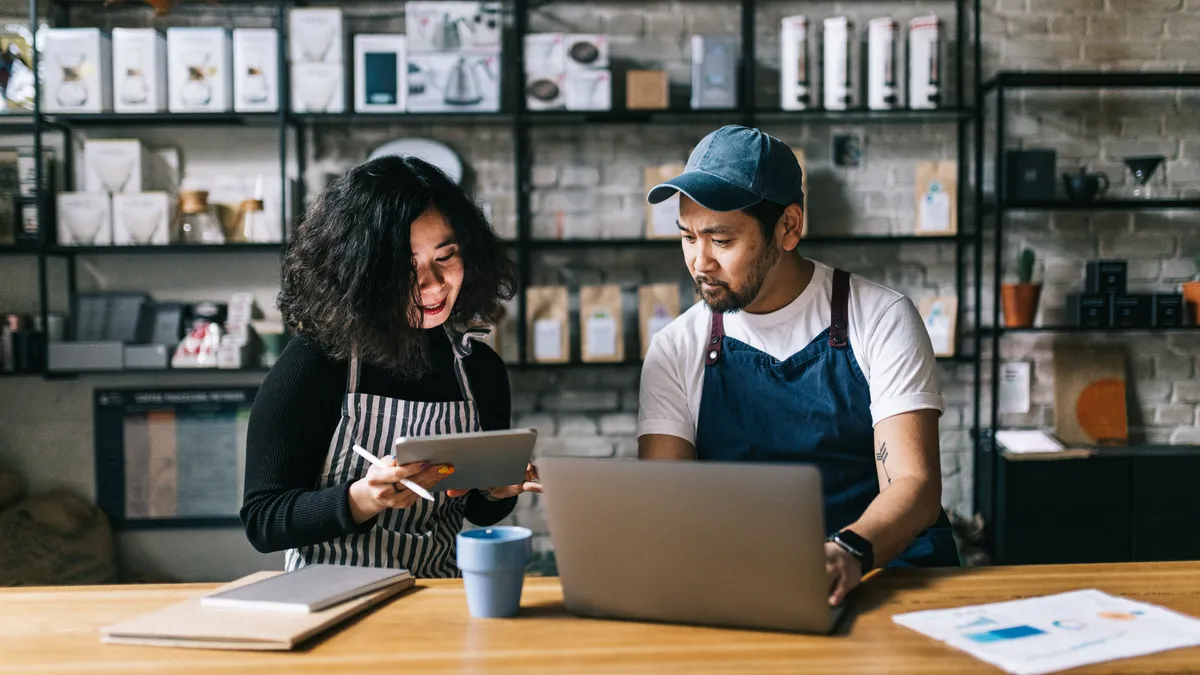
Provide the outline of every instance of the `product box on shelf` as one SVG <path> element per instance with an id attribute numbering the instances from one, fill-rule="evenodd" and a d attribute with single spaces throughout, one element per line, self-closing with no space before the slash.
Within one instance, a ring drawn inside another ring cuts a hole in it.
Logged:
<path id="1" fill-rule="evenodd" d="M 874 110 L 887 110 L 897 108 L 899 103 L 899 92 L 897 72 L 897 41 L 898 23 L 889 17 L 870 19 L 866 37 L 867 80 L 867 108 Z"/>
<path id="2" fill-rule="evenodd" d="M 278 65 L 278 31 L 273 28 L 238 28 L 233 30 L 232 38 L 233 48 L 233 107 L 236 112 L 277 112 L 279 104 L 279 89 L 280 77 Z"/>
<path id="3" fill-rule="evenodd" d="M 739 39 L 733 36 L 717 36 L 693 35 L 691 43 L 692 68 L 691 73 L 691 97 L 690 101 L 692 109 L 731 109 L 737 107 L 738 95 Z"/>
<path id="4" fill-rule="evenodd" d="M 823 69 L 822 84 L 824 96 L 824 108 L 828 110 L 846 110 L 855 104 L 854 92 L 852 82 L 854 70 L 852 63 L 853 55 L 853 42 L 851 38 L 854 28 L 852 21 L 847 16 L 825 18 L 823 24 Z"/>
<path id="5" fill-rule="evenodd" d="M 355 112 L 402 112 L 406 109 L 407 85 L 406 36 L 398 34 L 356 34 L 354 40 Z"/>
<path id="6" fill-rule="evenodd" d="M 809 58 L 809 41 L 808 22 L 806 16 L 791 16 L 781 19 L 781 110 L 806 110 L 814 106 L 814 101 Z"/>
<path id="7" fill-rule="evenodd" d="M 560 110 L 567 108 L 567 74 L 561 71 L 554 73 L 530 73 L 526 75 L 525 95 L 526 99 L 526 108 L 531 111 Z"/>
<path id="8" fill-rule="evenodd" d="M 435 0 L 431 1 L 411 1 L 405 3 L 405 24 L 409 52 L 478 53 L 492 53 L 500 50 L 503 22 L 501 2 L 471 2 Z"/>
<path id="9" fill-rule="evenodd" d="M 669 108 L 669 85 L 666 71 L 660 70 L 628 70 L 626 74 L 626 108 L 630 110 L 663 110 Z"/>
<path id="10" fill-rule="evenodd" d="M 41 66 L 41 111 L 47 113 L 78 113 L 89 114 L 102 113 L 112 109 L 111 42 L 109 36 L 97 28 L 49 28 L 42 31 L 38 38 L 44 40 Z"/>
<path id="11" fill-rule="evenodd" d="M 83 142 L 82 165 L 84 190 L 89 192 L 136 193 L 156 187 L 155 182 L 167 178 L 162 171 L 163 167 L 139 139 L 88 139 Z"/>
<path id="12" fill-rule="evenodd" d="M 170 243 L 170 230 L 174 217 L 176 201 L 173 195 L 164 191 L 126 194 L 116 194 L 112 196 L 113 245 L 127 246 L 166 245 Z"/>
<path id="13" fill-rule="evenodd" d="M 1070 293 L 1067 297 L 1067 311 L 1068 317 L 1075 326 L 1087 328 L 1105 328 L 1111 326 L 1112 312 L 1112 295 L 1106 294 Z"/>
<path id="14" fill-rule="evenodd" d="M 499 110 L 501 73 L 499 54 L 480 54 L 414 53 L 410 51 L 408 58 L 408 112 L 495 112 Z"/>
<path id="15" fill-rule="evenodd" d="M 1104 293 L 1111 294 L 1122 294 L 1126 293 L 1127 267 L 1127 260 L 1091 260 L 1086 263 L 1085 284 L 1085 292 L 1096 294 Z"/>
<path id="16" fill-rule="evenodd" d="M 111 245 L 113 240 L 110 195 L 106 192 L 60 192 L 56 195 L 57 227 L 57 240 L 60 246 L 104 246 Z"/>
<path id="17" fill-rule="evenodd" d="M 563 33 L 538 33 L 524 35 L 524 67 L 526 74 L 538 74 L 551 75 L 565 72 L 565 38 Z"/>
<path id="18" fill-rule="evenodd" d="M 1118 328 L 1148 328 L 1153 325 L 1154 303 L 1154 295 L 1146 294 L 1112 295 L 1110 326 Z"/>
<path id="19" fill-rule="evenodd" d="M 345 113 L 345 83 L 344 63 L 293 63 L 291 67 L 291 77 L 290 86 L 293 112 L 304 113 Z"/>
<path id="20" fill-rule="evenodd" d="M 940 23 L 936 15 L 913 18 L 909 23 L 908 99 L 909 109 L 935 109 L 941 106 L 941 84 Z"/>
<path id="21" fill-rule="evenodd" d="M 165 34 L 153 28 L 112 28 L 113 110 L 118 113 L 157 113 L 167 110 L 167 49 Z"/>
<path id="22" fill-rule="evenodd" d="M 200 27 L 173 27 L 167 29 L 169 111 L 174 112 L 192 113 L 203 112 L 226 112 L 231 110 L 233 90 L 229 31 L 224 28 Z"/>
<path id="23" fill-rule="evenodd" d="M 1184 325 L 1185 305 L 1183 295 L 1179 293 L 1158 293 L 1154 295 L 1153 318 L 1153 326 L 1161 328 L 1176 328 Z"/>
<path id="24" fill-rule="evenodd" d="M 612 109 L 612 79 L 611 72 L 607 70 L 595 70 L 591 71 L 570 73 L 566 75 L 566 109 L 572 111 L 606 111 Z"/>
<path id="25" fill-rule="evenodd" d="M 343 63 L 345 59 L 345 50 L 343 40 L 343 22 L 342 9 L 335 7 L 296 7 L 289 9 L 288 30 L 289 61 L 294 64 L 307 63 Z"/>
<path id="26" fill-rule="evenodd" d="M 608 36 L 601 34 L 564 34 L 564 53 L 565 65 L 567 72 L 576 72 L 585 70 L 606 69 L 610 68 L 610 53 Z"/>

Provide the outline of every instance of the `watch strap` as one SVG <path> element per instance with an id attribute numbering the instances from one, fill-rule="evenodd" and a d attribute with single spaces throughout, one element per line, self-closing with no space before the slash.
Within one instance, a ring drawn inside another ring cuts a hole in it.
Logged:
<path id="1" fill-rule="evenodd" d="M 869 541 L 851 530 L 845 529 L 833 534 L 829 539 L 849 553 L 859 561 L 862 569 L 864 575 L 874 567 L 873 554 L 873 547 Z"/>

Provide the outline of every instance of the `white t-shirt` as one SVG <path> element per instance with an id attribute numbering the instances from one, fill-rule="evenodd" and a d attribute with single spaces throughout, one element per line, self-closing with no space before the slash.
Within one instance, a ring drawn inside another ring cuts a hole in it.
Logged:
<path id="1" fill-rule="evenodd" d="M 894 415 L 920 409 L 944 411 L 945 405 L 940 393 L 936 360 L 929 335 L 916 308 L 906 295 L 851 274 L 848 312 L 850 347 L 869 385 L 873 423 Z M 711 311 L 703 301 L 698 303 L 653 336 L 642 370 L 637 435 L 662 434 L 680 437 L 694 444 L 703 387 L 706 345 L 710 332 Z M 830 326 L 833 271 L 831 267 L 815 261 L 812 281 L 796 299 L 783 308 L 769 314 L 729 313 L 724 318 L 725 334 L 781 360 L 797 353 Z"/>

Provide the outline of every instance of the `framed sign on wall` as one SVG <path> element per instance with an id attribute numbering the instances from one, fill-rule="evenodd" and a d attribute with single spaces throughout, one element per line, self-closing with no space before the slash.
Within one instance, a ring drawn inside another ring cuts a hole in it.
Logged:
<path id="1" fill-rule="evenodd" d="M 239 525 L 238 515 L 242 496 L 247 425 L 257 387 L 215 387 L 176 389 L 101 389 L 94 392 L 94 437 L 98 505 L 107 513 L 115 529 L 223 526 Z"/>

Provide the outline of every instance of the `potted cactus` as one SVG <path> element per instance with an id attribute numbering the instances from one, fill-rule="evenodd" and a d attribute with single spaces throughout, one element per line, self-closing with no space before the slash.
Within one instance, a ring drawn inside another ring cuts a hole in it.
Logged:
<path id="1" fill-rule="evenodd" d="M 1192 325 L 1200 325 L 1200 273 L 1198 273 L 1198 280 L 1189 281 L 1182 284 L 1182 294 L 1185 305 L 1184 312 L 1184 317 L 1190 317 Z M 1195 261 L 1199 270 L 1200 268 L 1200 257 Z"/>
<path id="2" fill-rule="evenodd" d="M 1026 248 L 1020 254 L 1017 267 L 1018 283 L 1006 283 L 1002 285 L 1002 303 L 1006 327 L 1031 327 L 1037 314 L 1042 284 L 1033 280 L 1036 257 L 1031 249 Z"/>

